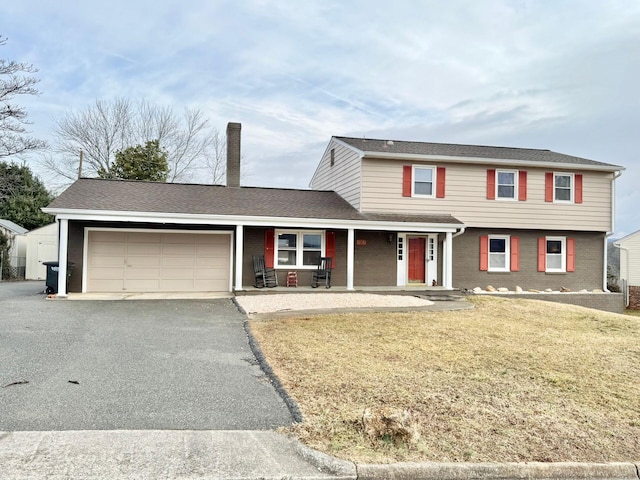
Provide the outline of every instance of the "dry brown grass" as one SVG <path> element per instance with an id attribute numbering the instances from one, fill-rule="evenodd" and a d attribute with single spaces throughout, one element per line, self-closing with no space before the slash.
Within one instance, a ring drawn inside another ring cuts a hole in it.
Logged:
<path id="1" fill-rule="evenodd" d="M 288 430 L 309 446 L 343 458 L 368 462 L 421 461 L 628 461 L 640 458 L 640 319 L 547 302 L 481 297 L 471 297 L 475 310 L 448 312 L 349 314 L 251 322 L 251 328 L 266 356 L 290 395 L 299 403 L 305 421 Z M 364 433 L 362 417 L 365 409 L 391 408 L 410 412 L 419 437 L 407 445 L 385 436 L 374 439 Z"/>

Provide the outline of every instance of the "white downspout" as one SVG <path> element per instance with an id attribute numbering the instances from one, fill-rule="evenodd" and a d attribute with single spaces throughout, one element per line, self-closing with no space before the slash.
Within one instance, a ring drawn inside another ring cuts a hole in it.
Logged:
<path id="1" fill-rule="evenodd" d="M 607 278 L 608 268 L 608 239 L 614 234 L 615 230 L 615 180 L 620 177 L 622 173 L 621 171 L 615 172 L 611 181 L 611 231 L 606 232 L 604 240 L 604 249 L 603 282 L 603 291 L 609 293 L 608 286 Z"/>

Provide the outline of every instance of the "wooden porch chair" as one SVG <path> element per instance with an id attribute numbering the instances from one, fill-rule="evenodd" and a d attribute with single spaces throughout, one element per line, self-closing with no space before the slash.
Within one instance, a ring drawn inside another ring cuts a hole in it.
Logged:
<path id="1" fill-rule="evenodd" d="M 257 288 L 262 288 L 267 287 L 269 288 L 278 286 L 278 282 L 276 270 L 271 268 L 266 268 L 264 258 L 264 256 L 253 256 L 253 264 L 255 277 L 254 286 Z"/>
<path id="2" fill-rule="evenodd" d="M 317 270 L 312 273 L 312 279 L 311 288 L 317 288 L 320 283 L 324 282 L 326 288 L 330 288 L 331 286 L 332 257 L 321 257 L 319 261 Z"/>

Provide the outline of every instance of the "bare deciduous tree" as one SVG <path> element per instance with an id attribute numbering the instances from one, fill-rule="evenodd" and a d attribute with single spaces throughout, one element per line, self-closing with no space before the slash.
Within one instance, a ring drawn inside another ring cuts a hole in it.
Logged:
<path id="1" fill-rule="evenodd" d="M 30 64 L 0 59 L 0 158 L 18 154 L 28 151 L 41 149 L 46 147 L 46 142 L 28 136 L 24 125 L 28 124 L 26 110 L 12 102 L 17 95 L 39 95 L 40 93 L 34 86 L 40 81 L 30 75 L 38 70 Z M 7 39 L 0 36 L 0 47 L 6 43 Z"/>
<path id="2" fill-rule="evenodd" d="M 108 170 L 115 158 L 115 152 L 150 141 L 158 140 L 161 148 L 166 152 L 170 170 L 168 181 L 188 181 L 206 165 L 207 170 L 225 168 L 215 163 L 222 160 L 218 154 L 220 136 L 217 130 L 209 125 L 208 121 L 200 110 L 185 109 L 183 116 L 176 115 L 172 108 L 153 105 L 146 101 L 132 102 L 122 97 L 109 101 L 96 100 L 95 104 L 79 112 L 70 112 L 62 118 L 55 120 L 54 134 L 57 157 L 50 157 L 44 161 L 48 168 L 68 179 L 75 179 L 78 174 L 79 152 L 83 151 L 83 163 L 82 172 L 84 176 L 96 175 L 99 170 Z M 211 176 L 207 174 L 205 183 L 211 183 Z"/>

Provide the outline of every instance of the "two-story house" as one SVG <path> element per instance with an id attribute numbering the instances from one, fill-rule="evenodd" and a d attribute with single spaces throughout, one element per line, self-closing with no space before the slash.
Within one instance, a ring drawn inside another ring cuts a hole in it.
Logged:
<path id="1" fill-rule="evenodd" d="M 44 210 L 56 216 L 60 230 L 59 275 L 64 280 L 67 261 L 75 263 L 68 290 L 72 292 L 123 292 L 236 291 L 251 288 L 254 280 L 252 256 L 264 255 L 266 266 L 276 268 L 282 286 L 289 272 L 298 272 L 298 285 L 309 285 L 320 256 L 331 256 L 334 261 L 332 284 L 350 289 L 369 286 L 470 288 L 492 284 L 509 287 L 591 289 L 604 287 L 606 238 L 613 229 L 613 187 L 622 167 L 540 150 L 385 141 L 337 137 L 332 138 L 311 181 L 311 190 L 240 187 L 240 124 L 230 123 L 227 129 L 227 186 L 175 184 L 79 178 Z M 59 281 L 59 296 L 67 294 L 64 282 Z"/>
<path id="2" fill-rule="evenodd" d="M 434 230 L 430 232 L 403 230 L 394 232 L 397 237 L 396 266 L 389 264 L 381 273 L 387 285 L 433 284 L 469 288 L 491 284 L 513 288 L 517 285 L 532 289 L 559 289 L 563 286 L 572 290 L 606 288 L 606 240 L 613 230 L 614 214 L 614 182 L 624 168 L 617 166 L 545 150 L 333 137 L 311 181 L 312 189 L 334 190 L 363 214 L 427 215 L 452 215 L 464 226 L 451 235 Z"/>

